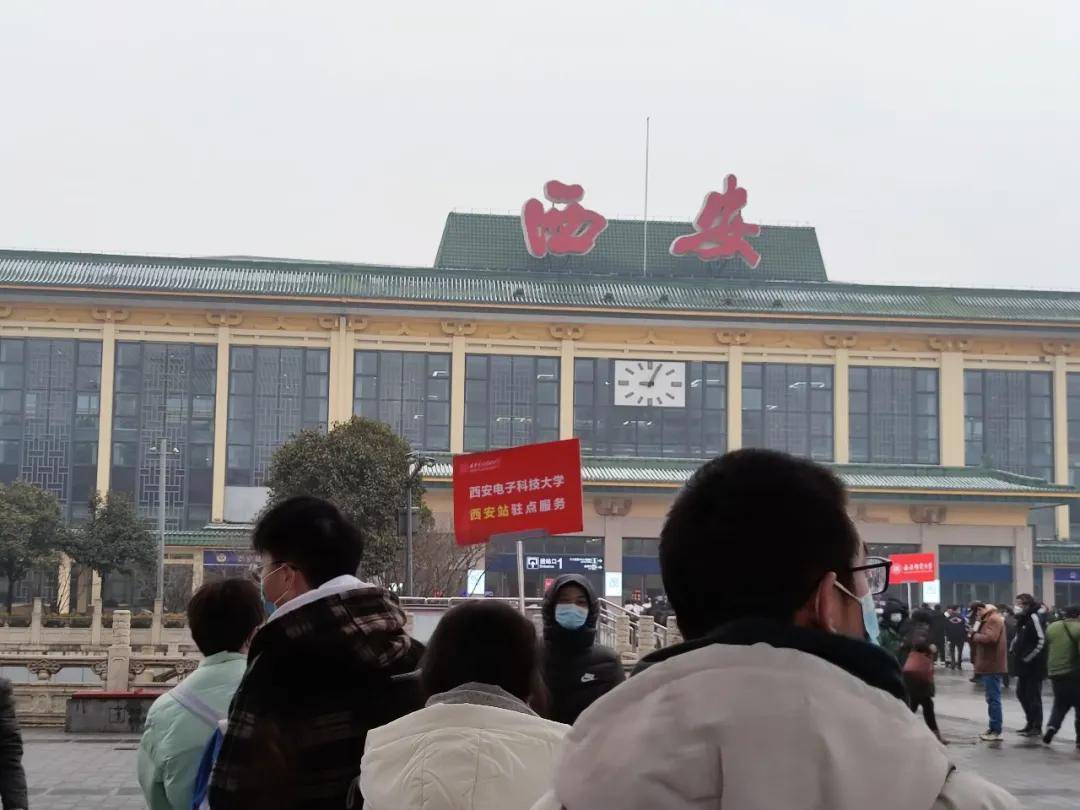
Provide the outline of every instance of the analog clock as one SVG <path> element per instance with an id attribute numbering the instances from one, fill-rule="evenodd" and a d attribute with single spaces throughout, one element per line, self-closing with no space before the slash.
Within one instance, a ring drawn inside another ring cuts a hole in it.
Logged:
<path id="1" fill-rule="evenodd" d="M 685 383 L 686 366 L 684 362 L 633 360 L 616 360 L 614 364 L 615 391 L 614 405 L 632 406 L 685 407 L 686 398 Z"/>

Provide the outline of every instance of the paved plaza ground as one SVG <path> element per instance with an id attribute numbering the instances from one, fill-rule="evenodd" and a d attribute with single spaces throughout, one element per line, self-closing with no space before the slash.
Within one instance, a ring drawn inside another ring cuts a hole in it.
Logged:
<path id="1" fill-rule="evenodd" d="M 1010 733 L 1023 725 L 1023 715 L 1012 691 L 1005 692 L 1006 741 L 990 746 L 977 742 L 976 736 L 985 729 L 985 706 L 980 689 L 963 677 L 939 672 L 937 709 L 943 731 L 951 743 L 950 752 L 959 768 L 970 768 L 1013 792 L 1027 810 L 1076 810 L 1080 805 L 1080 756 L 1076 752 L 1071 719 L 1050 749 Z M 25 763 L 31 788 L 32 810 L 66 810 L 70 808 L 113 808 L 117 810 L 142 810 L 144 806 L 135 776 L 137 738 L 87 735 L 67 735 L 55 730 L 27 730 Z M 1048 693 L 1044 703 L 1048 715 L 1050 702 Z"/>

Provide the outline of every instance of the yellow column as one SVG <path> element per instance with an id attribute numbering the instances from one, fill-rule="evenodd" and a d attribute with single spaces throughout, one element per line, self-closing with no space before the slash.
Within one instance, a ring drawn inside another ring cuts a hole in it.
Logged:
<path id="1" fill-rule="evenodd" d="M 727 450 L 734 450 L 742 447 L 742 369 L 743 348 L 732 345 L 729 350 L 727 369 Z"/>
<path id="2" fill-rule="evenodd" d="M 574 432 L 573 416 L 574 370 L 574 345 L 572 340 L 566 339 L 561 341 L 560 370 L 560 439 L 566 439 L 573 438 Z"/>
<path id="3" fill-rule="evenodd" d="M 464 336 L 453 336 L 451 347 L 452 356 L 451 361 L 451 424 L 450 451 L 455 454 L 464 452 L 465 392 L 465 368 L 466 360 Z"/>
<path id="4" fill-rule="evenodd" d="M 212 471 L 212 489 L 211 522 L 224 522 L 225 487 L 227 463 L 227 429 L 230 357 L 229 349 L 230 339 L 230 327 L 223 324 L 218 329 L 216 371 L 213 466 Z"/>
<path id="5" fill-rule="evenodd" d="M 1053 427 L 1055 484 L 1069 484 L 1068 412 L 1066 356 L 1062 355 L 1055 355 L 1053 367 Z M 1067 540 L 1070 535 L 1070 519 L 1068 506 L 1060 506 L 1055 509 L 1056 537 L 1061 540 Z"/>
<path id="6" fill-rule="evenodd" d="M 329 404 L 328 408 L 330 428 L 336 423 L 346 421 L 352 416 L 353 364 L 351 334 L 348 329 L 346 316 L 338 316 L 338 328 L 331 333 L 330 354 Z"/>
<path id="7" fill-rule="evenodd" d="M 847 348 L 837 348 L 836 353 L 834 372 L 834 458 L 836 463 L 846 464 L 850 462 L 849 432 L 849 353 Z"/>
<path id="8" fill-rule="evenodd" d="M 963 355 L 958 352 L 941 352 L 940 364 L 939 404 L 940 412 L 940 461 L 943 466 L 963 466 L 965 462 L 964 423 L 964 402 Z"/>
<path id="9" fill-rule="evenodd" d="M 111 466 L 111 439 L 113 419 L 113 409 L 116 351 L 116 326 L 111 320 L 103 323 L 102 334 L 102 363 L 101 367 L 98 446 L 96 481 L 96 489 L 103 494 L 109 490 Z"/>

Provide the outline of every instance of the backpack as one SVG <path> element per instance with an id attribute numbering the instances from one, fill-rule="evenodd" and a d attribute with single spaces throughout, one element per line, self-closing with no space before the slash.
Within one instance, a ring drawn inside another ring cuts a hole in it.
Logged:
<path id="1" fill-rule="evenodd" d="M 224 717 L 194 693 L 185 680 L 172 689 L 169 693 L 178 704 L 207 724 L 212 730 L 203 752 L 196 776 L 192 802 L 192 810 L 209 810 L 209 801 L 208 797 L 211 775 L 222 745 L 223 735 L 220 725 Z"/>

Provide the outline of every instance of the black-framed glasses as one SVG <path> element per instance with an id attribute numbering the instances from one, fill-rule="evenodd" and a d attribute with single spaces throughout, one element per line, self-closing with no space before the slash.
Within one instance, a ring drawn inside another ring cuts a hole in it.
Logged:
<path id="1" fill-rule="evenodd" d="M 874 556 L 865 557 L 864 564 L 847 569 L 853 573 L 863 571 L 867 581 L 869 593 L 874 596 L 882 595 L 889 587 L 889 578 L 892 561 L 886 558 Z"/>

